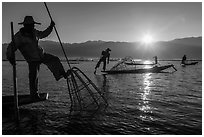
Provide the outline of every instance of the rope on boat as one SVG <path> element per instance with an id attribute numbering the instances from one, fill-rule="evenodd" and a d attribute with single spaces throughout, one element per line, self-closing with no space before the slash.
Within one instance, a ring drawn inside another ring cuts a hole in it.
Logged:
<path id="1" fill-rule="evenodd" d="M 102 93 L 92 81 L 78 68 L 76 67 L 71 67 L 70 63 L 63 46 L 56 28 L 54 25 L 54 29 L 57 35 L 59 42 L 61 46 L 68 65 L 69 67 L 69 71 L 68 69 L 67 74 L 68 74 L 66 80 L 71 103 L 70 110 L 70 114 L 72 111 L 79 112 L 86 111 L 90 111 L 90 109 L 93 111 L 99 109 L 101 105 L 103 105 L 107 106 L 107 101 L 104 97 Z M 44 4 L 51 20 L 52 22 L 52 18 L 46 2 L 44 2 Z"/>

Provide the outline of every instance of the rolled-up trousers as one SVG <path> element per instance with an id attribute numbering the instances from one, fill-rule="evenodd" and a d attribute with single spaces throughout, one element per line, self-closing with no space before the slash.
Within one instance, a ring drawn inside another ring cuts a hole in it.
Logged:
<path id="1" fill-rule="evenodd" d="M 101 62 L 103 62 L 103 69 L 105 72 L 106 66 L 106 58 L 101 58 L 98 62 L 95 68 L 96 69 L 100 67 Z"/>
<path id="2" fill-rule="evenodd" d="M 59 58 L 53 55 L 46 53 L 44 53 L 44 57 L 43 57 L 42 61 L 34 61 L 28 62 L 29 70 L 29 83 L 30 93 L 31 95 L 35 95 L 38 91 L 38 77 L 40 68 L 40 64 L 42 63 L 46 65 L 51 72 L 52 72 L 54 76 L 57 81 L 62 78 L 65 74 L 65 71 L 63 67 L 62 63 L 61 63 Z"/>

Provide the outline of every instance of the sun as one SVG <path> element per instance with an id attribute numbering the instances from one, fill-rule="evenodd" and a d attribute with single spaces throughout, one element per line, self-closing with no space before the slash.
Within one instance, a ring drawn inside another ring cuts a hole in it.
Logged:
<path id="1" fill-rule="evenodd" d="M 154 42 L 154 39 L 152 35 L 148 34 L 147 34 L 143 36 L 142 43 L 146 44 L 150 44 Z"/>

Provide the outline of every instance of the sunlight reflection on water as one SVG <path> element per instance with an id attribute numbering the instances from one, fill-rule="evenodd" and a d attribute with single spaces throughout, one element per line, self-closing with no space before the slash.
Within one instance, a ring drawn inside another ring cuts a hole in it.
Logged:
<path id="1" fill-rule="evenodd" d="M 144 75 L 144 82 L 143 80 L 144 87 L 143 92 L 141 94 L 141 103 L 139 103 L 139 110 L 143 112 L 145 112 L 141 114 L 140 117 L 143 120 L 152 120 L 154 119 L 150 116 L 146 115 L 143 114 L 148 113 L 152 113 L 153 108 L 151 106 L 149 102 L 150 98 L 149 98 L 151 94 L 151 88 L 150 90 L 151 83 L 150 78 L 151 80 L 151 73 L 148 73 Z"/>

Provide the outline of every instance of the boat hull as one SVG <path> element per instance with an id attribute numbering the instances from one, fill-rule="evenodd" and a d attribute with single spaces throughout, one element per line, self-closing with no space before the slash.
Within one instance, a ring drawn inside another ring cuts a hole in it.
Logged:
<path id="1" fill-rule="evenodd" d="M 102 72 L 109 74 L 118 74 L 133 73 L 160 73 L 162 71 L 171 67 L 175 67 L 172 65 L 166 65 L 164 66 L 159 67 L 157 66 L 151 68 L 143 69 L 128 70 L 117 70 L 103 71 Z"/>
<path id="2" fill-rule="evenodd" d="M 182 66 L 195 65 L 199 62 L 192 62 L 190 63 L 181 64 Z"/>
<path id="3" fill-rule="evenodd" d="M 147 64 L 137 63 L 129 62 L 124 63 L 127 65 L 155 65 L 155 63 Z"/>
<path id="4" fill-rule="evenodd" d="M 18 106 L 20 106 L 24 105 L 38 102 L 47 100 L 48 98 L 48 93 L 39 93 L 40 99 L 34 100 L 32 99 L 30 95 L 18 95 Z M 2 107 L 4 108 L 9 107 L 13 107 L 14 105 L 14 96 L 2 96 Z"/>

